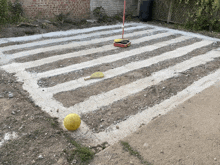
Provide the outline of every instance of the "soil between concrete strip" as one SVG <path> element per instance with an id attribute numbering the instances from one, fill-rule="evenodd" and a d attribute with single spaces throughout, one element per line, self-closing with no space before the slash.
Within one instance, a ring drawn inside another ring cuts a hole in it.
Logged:
<path id="1" fill-rule="evenodd" d="M 86 38 L 76 39 L 70 39 L 66 41 L 54 42 L 55 43 L 45 44 L 34 46 L 23 48 L 17 49 L 6 51 L 5 50 L 4 54 L 11 54 L 18 53 L 18 52 L 30 50 L 40 48 L 52 46 L 56 45 L 60 46 L 59 45 L 67 44 L 74 41 L 84 41 L 100 38 L 108 37 L 109 35 L 108 33 L 108 35 L 99 35 Z M 153 28 L 149 28 L 145 27 L 147 28 L 139 29 L 138 29 L 134 31 L 139 31 L 152 29 Z M 72 36 L 73 37 L 79 35 L 78 33 L 77 35 L 73 35 L 62 37 L 62 39 L 68 38 Z M 98 32 L 97 31 L 93 31 L 95 32 L 83 33 L 83 35 L 88 34 L 96 33 Z M 111 35 L 117 35 L 122 33 L 120 32 L 116 32 L 118 33 L 114 33 L 110 34 Z M 100 30 L 102 31 L 98 31 L 99 34 L 100 33 L 105 32 L 107 30 Z M 116 29 L 120 30 L 120 28 L 116 28 L 114 29 L 107 29 L 110 30 L 118 30 Z M 132 32 L 135 30 L 130 30 L 128 31 L 126 32 L 128 33 Z M 53 40 L 58 38 L 52 38 L 49 40 Z M 36 40 L 33 42 L 37 42 Z M 46 40 L 48 40 L 47 38 Z"/>
<path id="2" fill-rule="evenodd" d="M 134 115 L 143 110 L 147 107 L 151 107 L 160 102 L 167 99 L 181 91 L 191 84 L 199 79 L 220 68 L 220 58 L 218 58 L 213 61 L 207 63 L 194 68 L 192 68 L 184 72 L 179 76 L 168 79 L 162 82 L 157 85 L 147 88 L 141 92 L 128 97 L 126 99 L 115 102 L 111 105 L 103 107 L 96 111 L 82 115 L 82 120 L 95 132 L 99 132 L 103 131 L 112 124 L 116 124 L 122 121 L 127 119 L 130 115 Z"/>
<path id="3" fill-rule="evenodd" d="M 64 49 L 56 50 L 52 51 L 48 51 L 40 53 L 38 53 L 28 56 L 17 58 L 14 60 L 17 62 L 21 62 L 19 63 L 25 62 L 32 61 L 45 58 L 48 57 L 56 55 L 59 55 L 74 52 L 91 48 L 99 47 L 108 45 L 113 43 L 113 41 L 109 41 L 101 42 L 97 44 L 93 44 L 92 41 L 91 39 L 91 44 L 83 46 L 82 44 L 80 47 L 79 47 Z M 149 30 L 149 28 L 145 28 L 147 29 L 141 29 L 130 31 L 130 33 L 135 32 L 137 32 L 145 30 Z M 140 35 L 135 35 L 137 36 L 129 37 L 129 39 L 135 39 L 139 37 L 140 37 Z M 145 34 L 145 32 L 142 36 L 147 36 L 150 34 Z M 163 31 L 156 31 L 156 33 L 165 32 Z M 65 44 L 65 42 L 61 44 Z M 109 37 L 109 36 L 110 35 L 106 36 Z M 113 35 L 115 34 L 110 34 Z M 76 42 L 78 41 L 73 41 Z M 152 34 L 154 34 L 153 32 Z"/>
<path id="4" fill-rule="evenodd" d="M 82 33 L 69 35 L 67 36 L 62 36 L 48 37 L 44 37 L 40 39 L 32 40 L 28 41 L 16 42 L 12 42 L 1 44 L 0 43 L 0 47 L 4 47 L 14 45 L 18 45 L 22 44 L 31 43 L 38 41 L 42 41 L 46 39 L 55 39 L 74 36 L 81 34 L 88 34 L 93 33 L 98 31 L 84 32 L 83 31 L 85 29 L 80 29 L 82 30 Z M 120 27 L 115 27 L 117 28 L 108 28 L 101 30 L 97 30 L 101 32 L 112 30 L 120 29 Z M 137 26 L 135 25 L 127 25 L 126 28 L 133 27 Z M 40 34 L 35 34 L 38 35 Z M 77 30 L 79 30 L 78 28 Z"/>
<path id="5" fill-rule="evenodd" d="M 150 76 L 152 73 L 167 68 L 183 61 L 199 55 L 204 54 L 213 49 L 218 47 L 218 45 L 212 46 L 214 45 L 210 45 L 202 48 L 197 49 L 193 51 L 188 54 L 181 57 L 168 60 L 152 65 L 153 66 L 143 68 L 129 72 L 125 74 L 114 77 L 91 85 L 76 89 L 76 90 L 58 93 L 54 95 L 54 98 L 60 102 L 66 107 L 74 106 L 76 104 L 80 102 L 82 102 L 88 98 L 93 95 L 97 95 L 103 92 L 106 92 L 119 87 L 126 84 L 131 83 L 139 79 Z"/>
<path id="6" fill-rule="evenodd" d="M 107 51 L 103 51 L 99 53 L 95 53 L 84 56 L 82 56 L 60 60 L 59 61 L 48 64 L 42 65 L 37 67 L 26 69 L 29 72 L 39 72 L 37 73 L 44 72 L 50 70 L 52 70 L 60 67 L 60 66 L 64 67 L 79 63 L 80 63 L 92 60 L 102 57 L 119 53 L 123 52 L 137 48 L 141 48 L 144 45 L 152 45 L 159 42 L 164 41 L 166 41 L 178 37 L 174 35 L 172 35 L 172 36 L 160 38 L 161 39 L 154 39 L 150 41 L 144 42 L 140 44 L 136 44 L 132 45 L 132 49 L 131 47 L 125 48 L 127 49 L 122 49 L 118 48 L 113 50 Z"/>
<path id="7" fill-rule="evenodd" d="M 129 143 L 131 147 L 140 153 L 144 160 L 156 165 L 169 165 L 173 164 L 178 165 L 216 165 L 220 164 L 219 148 L 220 144 L 220 134 L 219 130 L 220 120 L 220 113 L 219 109 L 220 105 L 220 82 L 218 82 L 211 87 L 206 89 L 200 93 L 178 106 L 168 113 L 153 120 L 145 126 L 142 126 L 139 130 L 125 138 L 122 140 Z M 128 154 L 128 152 L 122 150 L 122 146 L 119 142 L 99 153 L 90 164 L 93 165 L 98 165 L 128 164 L 132 162 L 136 165 L 141 164 L 136 157 Z"/>
<path id="8" fill-rule="evenodd" d="M 173 50 L 182 46 L 184 46 L 189 45 L 198 41 L 201 41 L 198 39 L 189 39 L 191 40 L 184 41 L 171 46 L 168 46 L 157 49 L 153 51 L 144 53 L 126 58 L 111 63 L 107 63 L 100 65 L 79 70 L 72 72 L 67 73 L 69 74 L 63 74 L 55 76 L 48 78 L 43 78 L 38 81 L 38 85 L 42 87 L 49 87 L 54 86 L 60 83 L 66 82 L 68 81 L 77 79 L 81 77 L 85 77 L 90 75 L 94 72 L 101 71 L 103 72 L 108 70 L 122 66 L 131 62 L 144 60 L 149 58 L 163 53 L 169 51 Z M 146 45 L 150 45 L 150 43 L 143 43 L 145 44 L 135 45 L 138 47 Z M 125 50 L 127 51 L 132 48 L 129 48 Z M 166 40 L 167 40 L 171 39 L 170 38 L 169 36 L 169 39 L 167 37 Z M 172 38 L 175 38 L 174 35 Z M 103 55 L 104 57 L 104 52 Z"/>

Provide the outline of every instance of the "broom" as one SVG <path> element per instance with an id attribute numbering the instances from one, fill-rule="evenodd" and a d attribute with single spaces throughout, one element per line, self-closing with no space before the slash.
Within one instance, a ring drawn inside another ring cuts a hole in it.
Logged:
<path id="1" fill-rule="evenodd" d="M 119 47 L 126 47 L 130 46 L 131 42 L 127 39 L 124 39 L 124 28 L 125 14 L 126 0 L 124 0 L 124 6 L 123 19 L 122 34 L 122 39 L 115 39 L 114 42 L 114 46 Z"/>

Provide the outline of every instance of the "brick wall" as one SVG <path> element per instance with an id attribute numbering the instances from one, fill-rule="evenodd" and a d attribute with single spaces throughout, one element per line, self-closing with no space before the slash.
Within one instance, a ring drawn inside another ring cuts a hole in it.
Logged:
<path id="1" fill-rule="evenodd" d="M 63 13 L 63 14 L 70 13 L 70 17 L 73 18 L 88 18 L 90 15 L 90 0 L 19 0 L 19 2 L 21 2 L 26 16 L 32 18 L 36 17 L 41 18 L 52 18 L 56 15 Z M 11 0 L 13 1 L 15 0 Z"/>
<path id="2" fill-rule="evenodd" d="M 97 7 L 98 7 L 102 6 L 105 10 L 106 14 L 110 16 L 120 13 L 122 13 L 124 8 L 124 0 L 90 0 L 90 8 L 91 12 Z M 130 11 L 134 11 L 135 15 L 137 12 L 138 0 L 126 0 L 126 9 L 127 13 L 130 9 Z"/>

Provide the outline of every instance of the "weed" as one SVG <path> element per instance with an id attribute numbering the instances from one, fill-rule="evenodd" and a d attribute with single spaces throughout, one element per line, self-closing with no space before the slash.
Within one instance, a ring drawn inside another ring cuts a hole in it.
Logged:
<path id="1" fill-rule="evenodd" d="M 122 16 L 121 16 L 118 14 L 117 14 L 113 16 L 113 19 L 120 21 L 124 20 L 123 19 Z"/>
<path id="2" fill-rule="evenodd" d="M 75 141 L 71 140 L 70 141 L 76 148 L 72 150 L 68 151 L 66 150 L 62 151 L 67 154 L 67 161 L 70 162 L 74 159 L 75 159 L 79 160 L 77 161 L 83 163 L 88 163 L 92 158 L 93 160 L 94 154 L 88 147 L 83 146 Z"/>
<path id="3" fill-rule="evenodd" d="M 121 145 L 122 145 L 124 150 L 130 153 L 130 155 L 136 156 L 141 162 L 143 164 L 148 165 L 152 165 L 152 164 L 148 162 L 143 160 L 142 156 L 140 155 L 138 151 L 134 150 L 129 144 L 128 142 L 120 141 Z"/>
<path id="4" fill-rule="evenodd" d="M 46 121 L 47 119 L 48 123 L 49 121 L 52 126 L 57 128 L 59 126 L 59 122 L 56 120 L 59 118 L 47 118 L 45 119 Z"/>
<path id="5" fill-rule="evenodd" d="M 108 14 L 106 14 L 104 9 L 101 5 L 100 7 L 96 7 L 93 11 L 93 15 L 98 18 L 102 18 L 106 16 Z"/>
<path id="6" fill-rule="evenodd" d="M 87 147 L 80 147 L 78 148 L 77 148 L 76 152 L 78 152 L 80 159 L 81 157 L 82 162 L 86 162 L 91 159 L 93 158 L 94 154 L 91 150 L 90 152 L 90 149 Z"/>
<path id="7" fill-rule="evenodd" d="M 59 15 L 55 15 L 56 19 L 56 21 L 60 22 L 62 25 L 64 22 L 68 22 L 69 23 L 73 21 L 69 21 L 67 18 L 69 17 L 70 13 L 65 13 L 67 14 L 61 13 Z"/>

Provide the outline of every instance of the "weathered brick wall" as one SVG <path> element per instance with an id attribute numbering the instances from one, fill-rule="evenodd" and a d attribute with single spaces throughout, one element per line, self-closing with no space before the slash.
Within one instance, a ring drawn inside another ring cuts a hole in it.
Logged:
<path id="1" fill-rule="evenodd" d="M 105 10 L 106 14 L 110 16 L 120 13 L 122 13 L 124 8 L 124 0 L 90 0 L 90 8 L 91 12 L 97 7 L 98 7 L 102 6 Z M 126 10 L 128 13 L 129 9 L 131 11 L 136 11 L 137 14 L 137 12 L 138 0 L 126 0 Z"/>
<path id="2" fill-rule="evenodd" d="M 22 4 L 26 16 L 32 18 L 36 17 L 41 18 L 52 18 L 56 15 L 63 13 L 63 14 L 70 13 L 70 17 L 75 18 L 88 18 L 90 15 L 90 0 L 19 0 Z M 15 0 L 11 0 L 13 1 Z"/>

